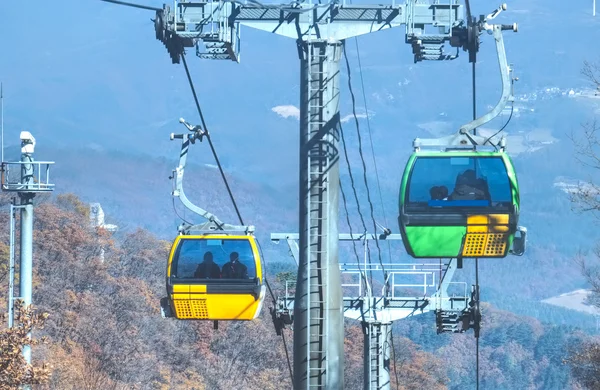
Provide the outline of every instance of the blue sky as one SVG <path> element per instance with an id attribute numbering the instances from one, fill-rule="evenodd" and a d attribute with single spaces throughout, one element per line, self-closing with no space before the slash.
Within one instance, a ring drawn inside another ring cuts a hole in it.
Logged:
<path id="1" fill-rule="evenodd" d="M 32 132 L 41 144 L 126 151 L 154 156 L 175 156 L 179 145 L 169 141 L 168 133 L 184 130 L 176 121 L 182 116 L 192 123 L 198 120 L 182 65 L 173 65 L 163 45 L 154 38 L 152 12 L 91 0 L 64 0 L 60 2 L 1 2 L 0 12 L 4 17 L 0 29 L 0 43 L 4 50 L 0 60 L 0 79 L 5 85 L 6 143 L 18 142 L 18 132 L 24 128 Z M 188 55 L 190 67 L 213 139 L 228 170 L 245 176 L 261 172 L 261 177 L 296 180 L 298 123 L 294 117 L 282 118 L 273 111 L 275 106 L 299 105 L 299 66 L 294 40 L 243 27 L 242 62 L 198 60 L 191 50 Z M 424 130 L 422 124 L 440 123 L 443 131 L 452 131 L 471 118 L 470 65 L 464 52 L 457 61 L 413 64 L 411 49 L 404 41 L 404 28 L 397 28 L 358 38 L 376 152 L 392 160 L 391 177 L 410 149 L 412 138 Z M 600 56 L 591 51 L 600 38 L 599 18 L 591 18 L 591 6 L 557 1 L 522 0 L 508 2 L 509 9 L 495 21 L 504 23 L 519 22 L 519 33 L 504 33 L 509 62 L 514 63 L 519 80 L 516 93 L 536 91 L 551 86 L 565 88 L 585 85 L 579 74 L 582 61 Z M 492 37 L 484 36 L 477 69 L 478 94 L 480 111 L 497 101 L 499 94 L 499 74 Z M 354 40 L 347 42 L 359 112 L 364 114 Z M 341 116 L 351 114 L 351 108 L 343 61 Z M 472 7 L 477 14 L 493 11 L 492 3 L 472 0 Z M 209 154 L 199 152 L 194 162 L 215 163 Z M 147 5 L 162 6 L 161 1 L 145 1 Z M 346 126 L 349 132 L 354 132 L 351 120 Z"/>

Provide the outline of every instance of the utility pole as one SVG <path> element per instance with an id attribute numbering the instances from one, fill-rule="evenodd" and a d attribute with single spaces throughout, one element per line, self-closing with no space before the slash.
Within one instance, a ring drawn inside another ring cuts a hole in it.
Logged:
<path id="1" fill-rule="evenodd" d="M 9 327 L 14 326 L 14 301 L 18 299 L 22 300 L 26 308 L 32 304 L 33 266 L 33 200 L 36 193 L 53 191 L 54 185 L 49 183 L 49 166 L 54 162 L 36 162 L 33 157 L 36 141 L 32 134 L 23 130 L 20 134 L 21 146 L 21 157 L 20 162 L 2 162 L 2 173 L 1 182 L 3 191 L 15 192 L 19 195 L 20 205 L 11 205 L 10 216 L 10 263 L 9 286 Z M 19 296 L 15 298 L 13 289 L 14 285 L 15 221 L 15 213 L 16 209 L 20 210 L 20 257 L 19 280 Z M 26 362 L 31 365 L 31 350 L 30 345 L 24 345 L 22 353 Z M 42 173 L 42 165 L 46 166 Z M 30 389 L 27 384 L 24 389 Z M 27 336 L 31 339 L 31 333 Z"/>
<path id="2" fill-rule="evenodd" d="M 1 110 L 0 108 L 1 113 L 1 117 L 0 122 L 1 120 L 0 133 L 0 154 L 1 152 L 0 159 L 2 163 L 4 160 L 4 106 L 3 87 L 3 83 L 0 83 L 0 102 Z"/>
<path id="3" fill-rule="evenodd" d="M 33 240 L 33 199 L 36 194 L 29 191 L 33 184 L 33 156 L 35 145 L 35 138 L 28 132 L 22 132 L 20 137 L 21 139 L 21 181 L 22 189 L 19 193 L 20 203 L 20 267 L 20 296 L 27 308 L 32 304 L 32 288 L 33 266 L 32 262 Z M 31 351 L 29 345 L 25 345 L 23 349 L 23 355 L 27 363 L 31 364 Z M 28 338 L 32 337 L 29 333 Z"/>

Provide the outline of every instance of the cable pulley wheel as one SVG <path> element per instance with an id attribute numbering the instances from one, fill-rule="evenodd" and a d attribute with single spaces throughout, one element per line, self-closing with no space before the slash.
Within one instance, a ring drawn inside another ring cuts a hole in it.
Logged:
<path id="1" fill-rule="evenodd" d="M 474 22 L 470 22 L 467 28 L 467 50 L 469 54 L 469 62 L 476 62 L 476 55 L 479 50 L 480 45 L 479 38 L 481 31 L 479 24 Z"/>
<path id="2" fill-rule="evenodd" d="M 163 15 L 163 11 L 161 9 L 160 11 L 156 11 L 156 16 L 154 20 L 155 33 L 156 39 L 160 41 L 164 41 L 165 33 L 165 27 Z"/>

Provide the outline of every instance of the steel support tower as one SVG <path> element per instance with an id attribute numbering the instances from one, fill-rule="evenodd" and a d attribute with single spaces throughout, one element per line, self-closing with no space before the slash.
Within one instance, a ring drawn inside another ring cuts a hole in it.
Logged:
<path id="1" fill-rule="evenodd" d="M 34 161 L 33 156 L 35 145 L 35 139 L 28 131 L 22 131 L 20 135 L 21 145 L 21 162 L 2 162 L 1 175 L 1 181 L 2 191 L 15 192 L 19 195 L 20 205 L 11 204 L 10 213 L 10 241 L 9 276 L 9 290 L 8 303 L 9 327 L 14 327 L 14 300 L 22 300 L 26 308 L 32 304 L 33 266 L 33 200 L 36 193 L 53 191 L 55 185 L 49 183 L 49 169 L 52 162 Z M 19 280 L 19 297 L 14 297 L 15 261 L 15 210 L 20 210 L 20 257 Z M 24 345 L 23 354 L 26 363 L 31 364 L 31 350 L 29 345 Z M 26 384 L 25 389 L 30 388 Z"/>
<path id="2" fill-rule="evenodd" d="M 339 234 L 339 241 L 362 241 L 364 245 L 364 260 L 362 264 L 344 262 L 336 265 L 340 272 L 352 280 L 340 285 L 347 294 L 343 294 L 343 316 L 361 322 L 364 338 L 364 390 L 387 390 L 391 389 L 390 368 L 392 326 L 394 321 L 431 311 L 449 313 L 454 319 L 445 321 L 443 326 L 438 327 L 438 332 L 461 332 L 465 330 L 461 325 L 461 320 L 470 314 L 466 282 L 452 282 L 453 275 L 458 267 L 457 259 L 447 259 L 443 262 L 370 264 L 368 257 L 368 242 L 373 240 L 388 241 L 401 241 L 401 234 Z M 287 325 L 293 325 L 295 335 L 297 332 L 296 313 L 303 313 L 297 310 L 296 301 L 301 282 L 291 282 L 287 281 L 284 296 L 279 296 L 273 314 L 278 334 Z M 299 266 L 300 260 L 297 242 L 300 234 L 282 233 L 271 233 L 271 240 L 277 243 L 282 240 L 286 240 L 293 258 Z M 368 280 L 367 275 L 372 272 L 380 272 L 385 269 L 387 280 L 382 280 L 380 292 Z M 448 290 L 451 285 L 460 285 L 460 290 Z M 412 289 L 412 295 L 405 292 Z M 422 277 L 421 282 L 414 282 Z"/>
<path id="3" fill-rule="evenodd" d="M 400 3 L 393 1 L 387 5 L 350 5 L 345 2 L 317 3 L 263 4 L 258 2 L 208 1 L 176 1 L 162 7 L 135 6 L 155 11 L 155 37 L 165 45 L 173 63 L 179 63 L 186 48 L 195 48 L 197 56 L 204 59 L 240 60 L 240 24 L 295 39 L 298 47 L 301 79 L 300 108 L 300 150 L 299 262 L 294 311 L 294 384 L 296 390 L 314 388 L 338 390 L 343 387 L 343 304 L 338 257 L 339 131 L 339 64 L 345 39 L 400 26 L 405 26 L 405 42 L 412 46 L 415 62 L 426 60 L 450 60 L 458 57 L 459 48 L 465 48 L 479 38 L 470 33 L 463 9 L 458 0 L 410 0 Z M 455 48 L 451 53 L 445 50 L 446 44 Z"/>

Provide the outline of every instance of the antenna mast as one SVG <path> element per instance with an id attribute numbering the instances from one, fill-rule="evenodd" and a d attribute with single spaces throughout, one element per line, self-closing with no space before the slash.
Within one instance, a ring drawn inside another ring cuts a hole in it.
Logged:
<path id="1" fill-rule="evenodd" d="M 0 115 L 1 119 L 0 118 L 1 123 L 0 138 L 1 146 L 0 144 L 1 152 L 1 162 L 4 162 L 4 125 L 3 104 L 3 83 L 0 83 L 0 107 L 1 105 L 0 111 L 1 111 Z"/>

